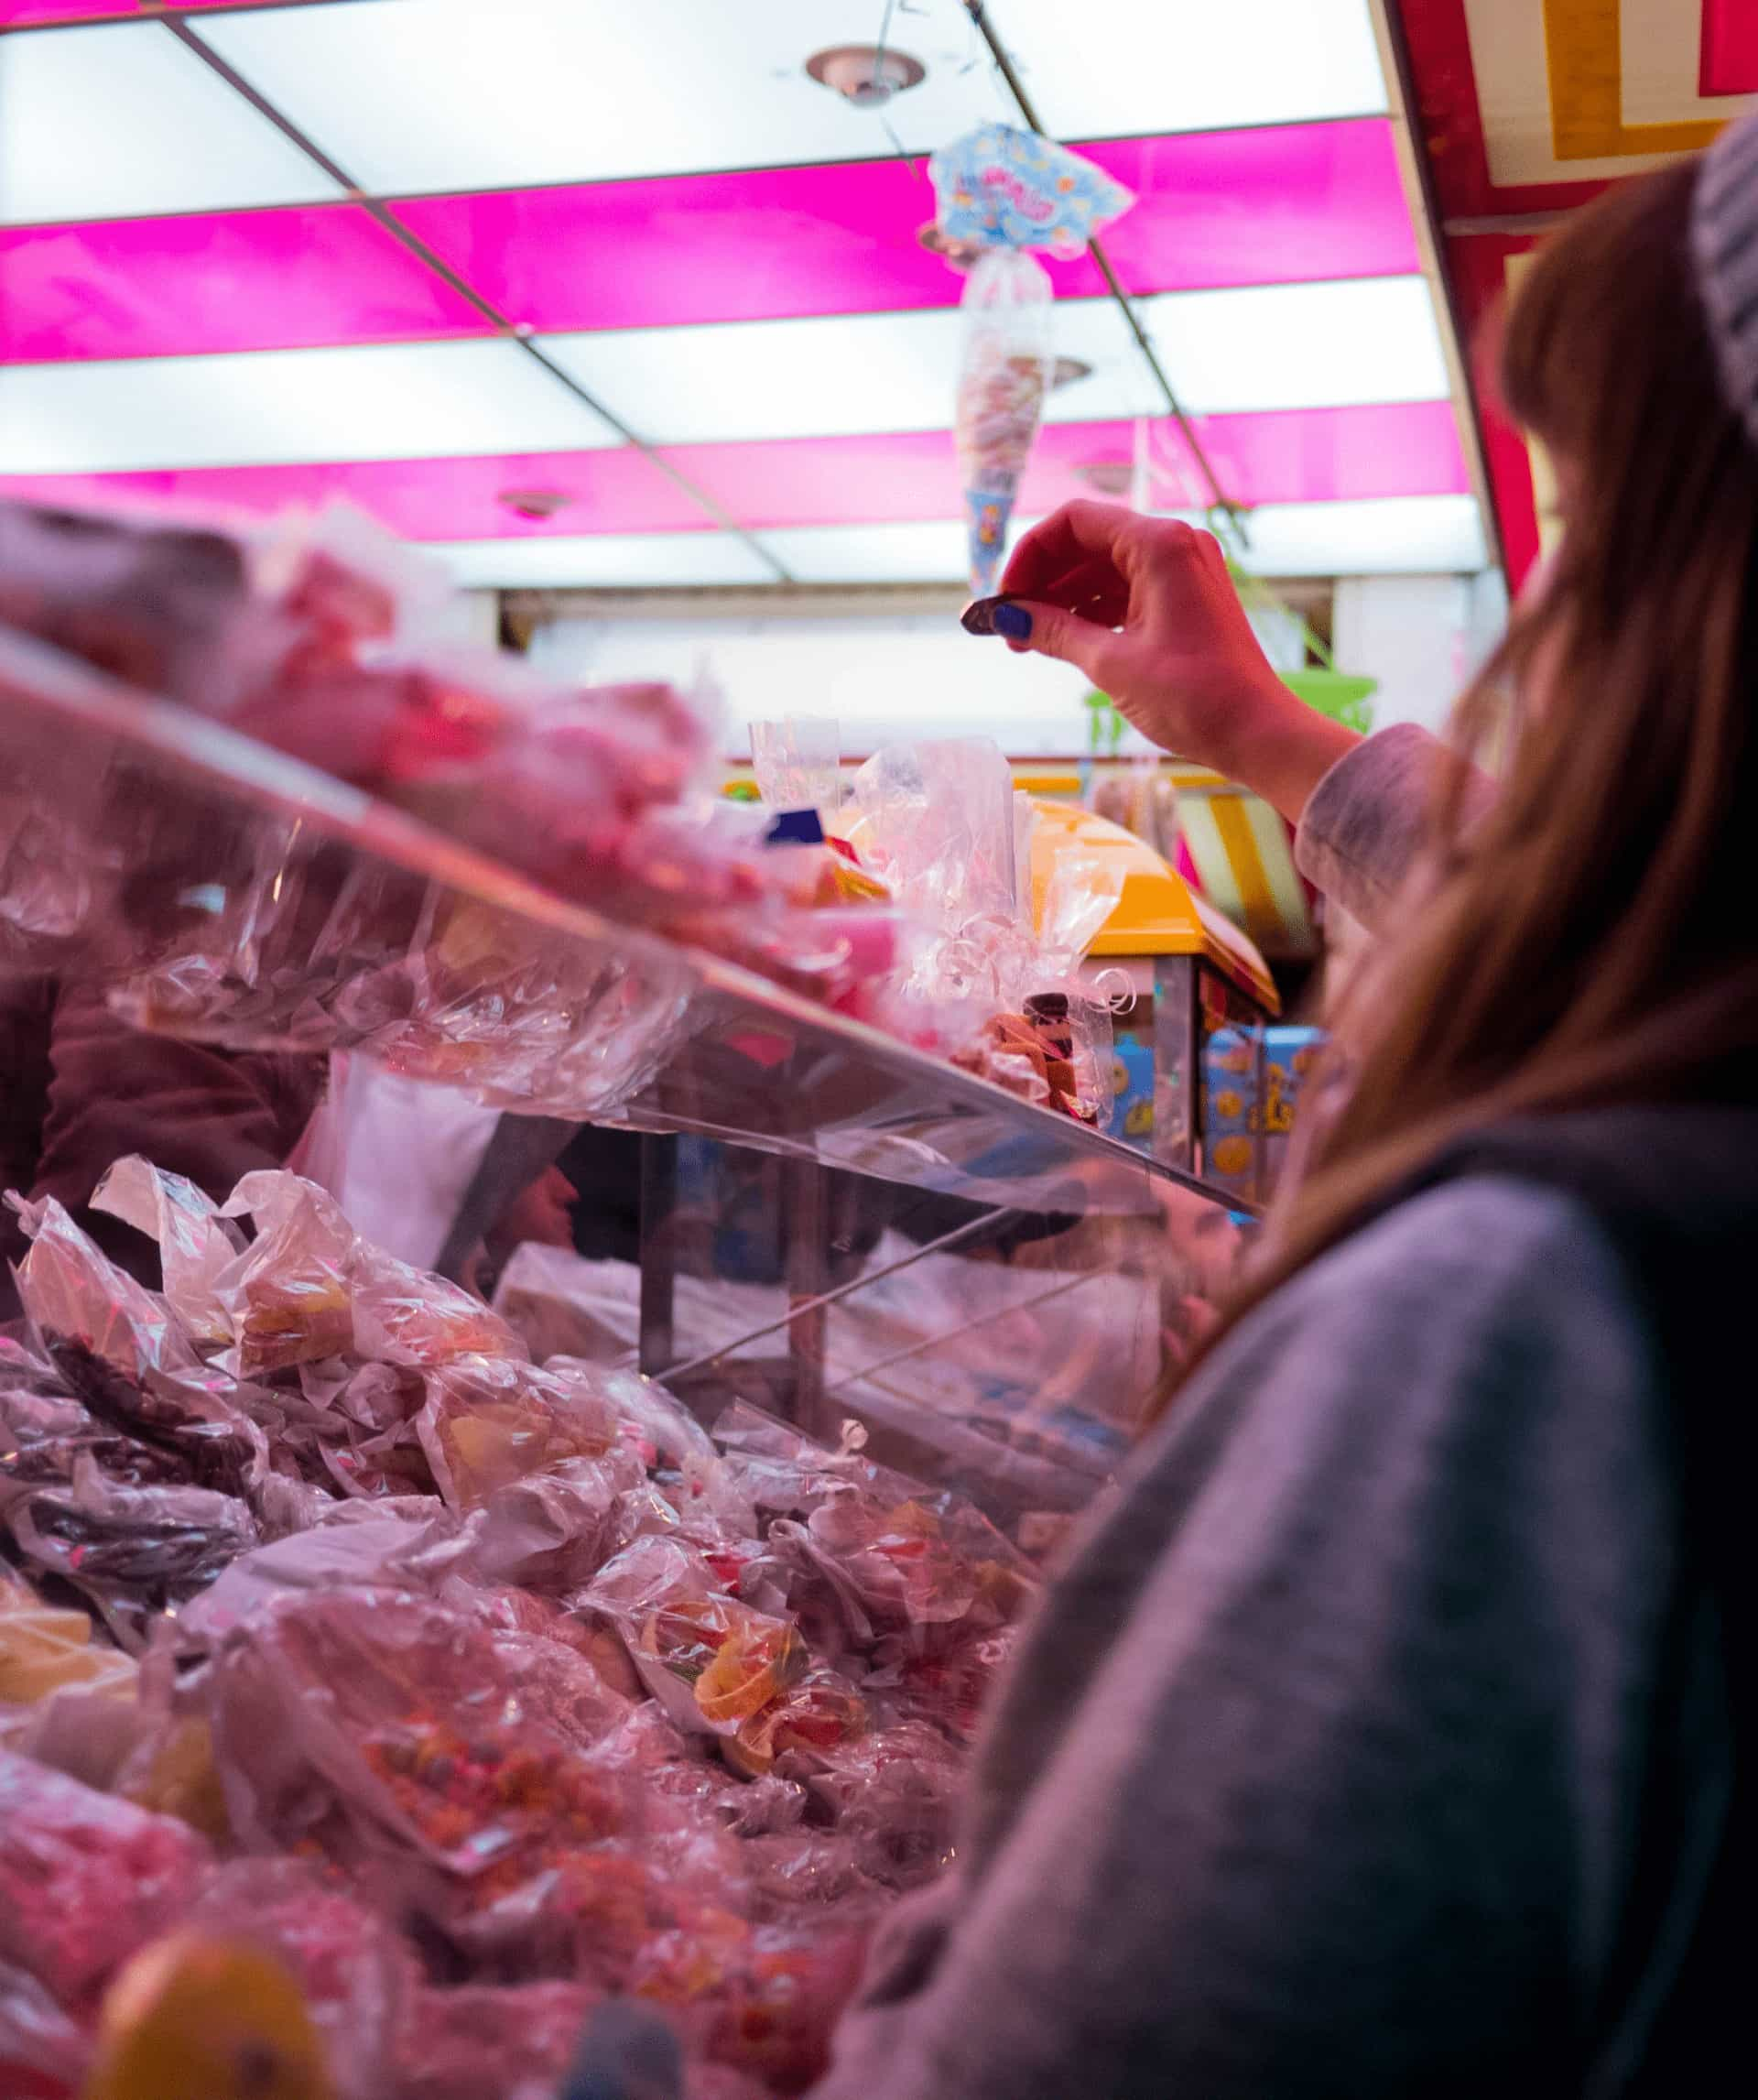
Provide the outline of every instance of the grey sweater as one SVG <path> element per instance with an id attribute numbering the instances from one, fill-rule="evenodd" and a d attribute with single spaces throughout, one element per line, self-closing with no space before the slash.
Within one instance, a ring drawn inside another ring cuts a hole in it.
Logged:
<path id="1" fill-rule="evenodd" d="M 1609 1246 L 1574 1200 L 1521 1181 L 1480 1176 L 1409 1201 L 1317 1263 L 1240 1325 L 1151 1438 L 1052 1587 L 988 1727 L 955 1868 L 885 1929 L 817 2100 L 1320 2100 L 1616 2093 L 1698 1905 L 1729 1783 L 1728 1728 L 1711 1606 L 1688 1590 L 1656 1366 Z M 1311 800 L 1300 859 L 1369 925 L 1382 919 L 1415 841 L 1426 747 L 1418 733 L 1392 733 L 1343 760 Z M 1633 1872 L 1638 1784 L 1659 1762 L 1681 1839 L 1634 1976 L 1615 1958 Z"/>

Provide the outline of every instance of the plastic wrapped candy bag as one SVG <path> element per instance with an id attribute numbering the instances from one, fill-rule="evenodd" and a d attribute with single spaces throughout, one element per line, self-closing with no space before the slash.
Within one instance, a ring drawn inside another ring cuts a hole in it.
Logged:
<path id="1" fill-rule="evenodd" d="M 122 1485 L 188 1485 L 248 1499 L 261 1484 L 268 1463 L 265 1432 L 234 1404 L 235 1387 L 228 1377 L 200 1366 L 161 1370 L 149 1366 L 140 1382 L 79 1341 L 56 1338 L 49 1349 L 63 1378 L 97 1424 L 117 1435 L 92 1445 L 88 1455 Z"/>
<path id="2" fill-rule="evenodd" d="M 57 1609 L 45 1605 L 27 1586 L 0 1569 L 0 1705 L 27 1705 L 73 1686 L 93 1694 L 132 1696 L 137 1665 L 117 1649 L 92 1641 L 92 1621 L 83 1610 Z"/>
<path id="3" fill-rule="evenodd" d="M 966 738 L 884 747 L 854 776 L 850 843 L 891 887 L 922 927 L 908 972 L 894 982 L 898 1030 L 1039 1104 L 1094 1123 L 1111 1087 L 1111 1024 L 1107 1000 L 1077 974 L 1080 960 L 1119 901 L 1123 874 L 1108 858 L 1093 855 L 1059 855 L 1040 898 L 1034 892 L 1031 847 L 1036 818 L 1029 800 L 1018 794 L 1001 748 L 987 738 Z"/>
<path id="4" fill-rule="evenodd" d="M 339 2100 L 381 2100 L 416 1982 L 413 1952 L 385 1919 L 366 1911 L 310 1865 L 290 1859 L 249 1859 L 228 1864 L 208 1883 L 189 1916 L 190 1926 L 215 1937 L 253 1942 L 280 1959 L 295 1980 L 324 2047 Z"/>
<path id="5" fill-rule="evenodd" d="M 760 1774 L 768 1772 L 777 1758 L 791 1753 L 808 1757 L 832 1752 L 866 1731 L 870 1721 L 870 1707 L 848 1678 L 832 1670 L 815 1665 L 784 1692 L 778 1700 L 745 1719 L 735 1735 L 733 1761 L 741 1769 Z"/>
<path id="6" fill-rule="evenodd" d="M 251 1216 L 259 1235 L 253 1245 L 214 1279 L 213 1290 L 231 1324 L 234 1344 L 219 1361 L 240 1377 L 255 1378 L 305 1363 L 350 1353 L 354 1342 L 353 1299 L 347 1273 L 356 1237 L 332 1200 L 315 1185 L 289 1173 L 266 1170 L 242 1178 L 223 1209 L 224 1216 Z"/>
<path id="7" fill-rule="evenodd" d="M 608 1561 L 574 1604 L 600 1614 L 619 1627 L 639 1676 L 675 1724 L 685 1731 L 730 1735 L 782 1694 L 808 1668 L 808 1655 L 796 1626 L 729 1597 L 704 1558 L 677 1540 L 642 1537 Z"/>
<path id="8" fill-rule="evenodd" d="M 229 1564 L 211 1586 L 179 1613 L 178 1647 L 186 1656 L 203 1653 L 257 1614 L 287 1596 L 330 1589 L 380 1588 L 396 1593 L 436 1594 L 450 1573 L 472 1555 L 474 1540 L 435 1500 L 422 1511 L 407 1513 L 377 1504 L 342 1504 L 336 1519 L 246 1552 Z"/>
<path id="9" fill-rule="evenodd" d="M 36 1762 L 0 1751 L 0 1962 L 33 1975 L 64 2008 L 85 2009 L 121 1961 L 189 1910 L 209 1863 L 209 1847 L 186 1826 L 93 1790 Z"/>
<path id="10" fill-rule="evenodd" d="M 924 1490 L 918 1483 L 864 1456 L 865 1431 L 856 1423 L 847 1423 L 844 1445 L 835 1450 L 816 1442 L 785 1422 L 742 1400 L 724 1409 L 716 1421 L 715 1438 L 724 1453 L 723 1463 L 762 1515 L 805 1518 L 819 1503 L 852 1485 L 876 1496 L 899 1500 Z"/>
<path id="11" fill-rule="evenodd" d="M 244 1504 L 222 1493 L 192 1486 L 129 1487 L 108 1480 L 93 1461 L 77 1461 L 69 1488 L 35 1490 L 6 1509 L 5 1521 L 20 1555 L 35 1569 L 61 1577 L 91 1599 L 125 1646 L 138 1646 L 151 1616 L 200 1592 L 232 1561 L 259 1542 L 255 1524 Z"/>
<path id="12" fill-rule="evenodd" d="M 1054 372 L 1050 280 L 1029 249 L 1072 256 L 1134 201 L 1129 191 L 1079 156 L 1037 135 L 988 123 L 933 156 L 929 166 L 937 194 L 939 232 L 946 245 L 980 251 L 963 293 L 964 341 L 955 417 L 955 434 L 966 505 L 973 594 L 993 593 L 1009 519 Z"/>
<path id="13" fill-rule="evenodd" d="M 198 1348 L 223 1346 L 231 1334 L 213 1287 L 218 1278 L 244 1250 L 243 1235 L 191 1181 L 157 1168 L 137 1155 L 119 1159 L 101 1180 L 92 1198 L 92 1207 L 124 1220 L 153 1239 L 160 1249 L 163 1299 Z"/>
<path id="14" fill-rule="evenodd" d="M 691 1456 L 712 1457 L 715 1445 L 706 1430 L 661 1385 L 635 1372 L 602 1366 L 561 1355 L 548 1358 L 543 1368 L 551 1376 L 583 1392 L 601 1397 L 614 1409 L 621 1431 L 649 1468 L 657 1464 L 681 1465 Z"/>
<path id="15" fill-rule="evenodd" d="M 566 1460 L 498 1486 L 485 1499 L 472 1552 L 475 1566 L 492 1580 L 557 1593 L 575 1590 L 590 1580 L 615 1547 L 621 1488 L 613 1471 L 598 1459 Z"/>
<path id="16" fill-rule="evenodd" d="M 9 499 L 0 501 L 0 626 L 24 630 L 141 690 L 203 706 L 222 706 L 267 658 L 264 632 L 249 599 L 249 549 L 240 539 L 189 521 L 110 512 L 78 511 Z"/>
<path id="17" fill-rule="evenodd" d="M 819 1503 L 806 1522 L 805 1534 L 816 1555 L 833 1561 L 852 1586 L 877 1627 L 930 1627 L 969 1619 L 990 1627 L 1013 1620 L 1036 1587 L 1028 1562 L 982 1515 L 955 1496 L 921 1495 L 886 1505 L 847 1490 Z"/>
<path id="18" fill-rule="evenodd" d="M 622 1439 L 620 1419 L 608 1398 L 581 1381 L 565 1378 L 516 1360 L 476 1355 L 461 1358 L 428 1374 L 428 1399 L 417 1421 L 417 1431 L 440 1493 L 450 1507 L 461 1511 L 479 1507 L 500 1488 L 568 1462 L 623 1460 L 609 1476 L 614 1488 L 635 1485 L 640 1464 Z"/>
<path id="19" fill-rule="evenodd" d="M 874 1653 L 875 1665 L 863 1687 L 876 1701 L 881 1701 L 901 1719 L 928 1721 L 966 1746 L 973 1743 L 993 1691 L 1017 1648 L 1019 1627 L 1012 1624 L 996 1628 L 982 1627 L 962 1631 L 950 1644 L 922 1646 L 906 1638 L 880 1643 Z"/>
<path id="20" fill-rule="evenodd" d="M 1015 795 L 1011 770 L 998 744 L 975 736 L 884 746 L 853 774 L 848 835 L 851 845 L 915 917 L 936 936 L 936 946 L 917 957 L 917 977 L 908 987 L 928 996 L 960 995 L 971 969 L 982 970 L 998 942 L 1012 937 L 1025 911 L 1015 833 Z"/>
<path id="21" fill-rule="evenodd" d="M 916 1887 L 933 1877 L 951 1854 L 961 1778 L 960 1756 L 940 1733 L 925 1723 L 906 1721 L 857 1737 L 809 1759 L 801 1771 L 808 1786 L 830 1812 L 838 1832 L 852 1840 L 860 1870 L 882 1886 L 898 1889 Z"/>
<path id="22" fill-rule="evenodd" d="M 165 1302 L 108 1260 L 53 1197 L 32 1203 L 10 1197 L 31 1245 L 18 1273 L 19 1294 L 27 1313 L 51 1352 L 57 1341 L 75 1344 L 110 1365 L 138 1385 L 150 1371 L 193 1368 L 199 1361 L 186 1333 Z"/>
<path id="23" fill-rule="evenodd" d="M 591 2011 L 604 1997 L 599 1986 L 576 1981 L 554 1980 L 525 1985 L 464 1985 L 444 1989 L 424 1988 L 414 1994 L 398 2044 L 396 2084 L 384 2089 L 400 2100 L 555 2100 Z"/>
<path id="24" fill-rule="evenodd" d="M 0 1962 L 0 2091 L 10 2100 L 73 2100 L 83 2082 L 90 2052 L 89 2039 L 33 1975 Z"/>
<path id="25" fill-rule="evenodd" d="M 353 1294 L 354 1349 L 366 1358 L 405 1367 L 429 1368 L 467 1356 L 484 1355 L 523 1360 L 527 1353 L 524 1342 L 503 1319 L 459 1286 L 407 1264 L 364 1242 L 358 1242 L 348 1270 Z"/>
<path id="26" fill-rule="evenodd" d="M 655 1936 L 643 1948 L 631 1982 L 634 1995 L 671 2013 L 692 2052 L 758 2078 L 773 2094 L 803 2094 L 828 2068 L 830 2038 L 837 2018 L 856 1988 L 867 1942 L 863 1925 L 749 1926 L 731 1917 L 698 1918 L 681 1931 Z"/>
<path id="27" fill-rule="evenodd" d="M 494 1901 L 567 1853 L 601 1844 L 627 1825 L 626 1789 L 586 1762 L 579 1732 L 610 1728 L 625 1710 L 583 1658 L 559 1643 L 499 1633 L 432 1602 L 340 1589 L 288 1598 L 253 1616 L 222 1641 L 199 1682 L 233 1826 L 245 1847 L 270 1851 L 308 1844 L 347 1873 L 364 1896 L 412 1903 L 438 1920 Z"/>

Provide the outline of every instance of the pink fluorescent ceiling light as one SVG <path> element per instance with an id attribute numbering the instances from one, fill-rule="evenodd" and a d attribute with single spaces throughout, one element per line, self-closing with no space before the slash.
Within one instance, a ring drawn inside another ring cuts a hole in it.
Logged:
<path id="1" fill-rule="evenodd" d="M 708 529 L 719 524 L 639 451 L 624 448 L 581 452 L 360 463 L 239 467 L 109 474 L 0 478 L 0 495 L 71 502 L 110 496 L 255 513 L 329 500 L 349 501 L 407 539 L 442 540 Z M 1233 498 L 1246 505 L 1466 493 L 1470 484 L 1449 404 L 1432 403 L 1209 418 L 1200 426 L 1204 443 Z M 754 528 L 956 518 L 961 506 L 949 431 L 674 448 L 664 455 L 743 525 Z M 1054 425 L 1042 431 L 1018 506 L 1025 516 L 1101 493 L 1081 468 L 1126 465 L 1133 459 L 1136 427 L 1127 422 Z M 1167 508 L 1191 502 L 1199 482 L 1181 457 L 1173 426 L 1154 425 L 1156 448 L 1174 470 L 1156 482 L 1156 500 Z M 556 491 L 570 499 L 549 517 L 527 520 L 499 500 L 504 493 Z"/>
<path id="2" fill-rule="evenodd" d="M 493 332 L 480 311 L 359 206 L 340 203 L 0 230 L 0 363 L 50 362 L 409 341 Z"/>
<path id="3" fill-rule="evenodd" d="M 534 328 L 563 330 L 888 310 L 956 304 L 962 280 L 916 239 L 931 206 L 925 184 L 901 160 L 613 183 L 415 201 L 396 207 L 405 223 L 504 312 Z M 0 230 L 0 362 L 50 362 L 420 340 L 486 332 L 482 313 L 358 206 L 338 203 Z M 1375 120 L 1103 144 L 1090 150 L 1142 195 L 1111 236 L 1112 259 L 1134 292 L 1408 272 L 1417 264 L 1387 125 Z M 1064 296 L 1100 296 L 1104 288 L 1091 259 L 1050 266 Z"/>
<path id="4" fill-rule="evenodd" d="M 147 0 L 0 0 L 0 28 L 157 16 L 163 14 L 163 5 L 149 5 Z M 174 0 L 179 11 L 188 12 L 233 6 L 263 5 L 265 0 Z M 308 0 L 272 0 L 275 5 L 308 4 Z"/>
<path id="5" fill-rule="evenodd" d="M 1450 404 L 1442 401 L 1218 417 L 1200 419 L 1199 432 L 1223 487 L 1241 504 L 1342 500 L 1469 492 L 1470 481 Z M 939 431 L 669 448 L 664 455 L 742 523 L 753 528 L 928 520 L 960 516 L 960 504 L 950 433 Z M 1120 421 L 1048 426 L 1039 434 L 1016 506 L 1021 515 L 1042 514 L 1068 501 L 1103 494 L 1084 467 L 1128 469 L 1134 456 L 1135 425 Z M 1155 450 L 1167 469 L 1155 478 L 1154 499 L 1167 508 L 1195 505 L 1201 481 L 1169 420 L 1153 425 Z"/>
<path id="6" fill-rule="evenodd" d="M 579 452 L 387 462 L 244 466 L 109 473 L 0 477 L 0 494 L 51 503 L 114 499 L 186 505 L 217 512 L 271 513 L 288 506 L 340 501 L 356 506 L 399 537 L 416 540 L 706 529 L 719 524 L 640 451 L 627 447 Z M 503 493 L 553 492 L 570 499 L 548 518 L 527 519 L 499 500 Z"/>
<path id="7" fill-rule="evenodd" d="M 956 304 L 962 280 L 917 240 L 933 210 L 931 190 L 910 163 L 887 160 L 429 198 L 396 204 L 396 214 L 500 310 L 537 330 L 585 330 L 876 311 Z M 1364 119 L 1110 142 L 1081 148 L 1135 191 L 1139 201 L 1106 235 L 1107 249 L 1127 289 L 1139 292 L 1411 273 L 1419 264 L 1388 122 Z M 1091 258 L 1049 265 L 1060 296 L 1101 296 L 1106 288 Z"/>
<path id="8" fill-rule="evenodd" d="M 1700 92 L 1704 96 L 1736 95 L 1758 92 L 1758 10 L 1750 0 L 1703 0 L 1700 49 Z"/>

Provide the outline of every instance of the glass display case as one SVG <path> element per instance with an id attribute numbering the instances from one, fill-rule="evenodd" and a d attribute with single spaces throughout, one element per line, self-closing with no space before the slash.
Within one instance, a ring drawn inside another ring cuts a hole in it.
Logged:
<path id="1" fill-rule="evenodd" d="M 11 1311 L 0 1337 L 0 2084 L 73 2100 L 99 2052 L 161 2045 L 147 2013 L 197 1960 L 226 1976 L 253 2064 L 329 2058 L 339 2092 L 559 2093 L 604 1999 L 628 1997 L 669 2025 L 694 2096 L 798 2094 L 819 2075 L 875 1921 L 951 1859 L 969 1746 L 1056 1540 L 1108 1478 L 1186 1349 L 1249 1221 L 1237 1199 L 1195 1175 L 738 969 L 565 901 L 325 776 L 20 635 L 0 629 L 0 1032 Z M 559 1161 L 580 1189 L 572 1246 L 520 1225 Z"/>
<path id="2" fill-rule="evenodd" d="M 1161 1140 L 1153 1158 L 739 970 L 564 902 L 333 780 L 184 710 L 140 695 L 26 636 L 0 633 L 0 963 L 10 980 L 96 983 L 118 1021 L 246 1054 L 320 1060 L 348 1051 L 496 1113 L 492 1133 L 432 1236 L 440 1272 L 458 1277 L 517 1191 L 564 1154 L 582 1123 L 643 1135 L 617 1156 L 618 1200 L 639 1213 L 639 1246 L 613 1260 L 526 1246 L 500 1277 L 500 1303 L 539 1342 L 659 1376 L 709 1422 L 732 1399 L 753 1401 L 831 1445 L 856 1420 L 888 1463 L 969 1491 L 1011 1526 L 1078 1508 L 1112 1468 L 1232 1257 L 1251 1204 L 1191 1172 L 1201 1152 Z M 1201 1061 L 1184 1053 L 1177 1068 L 1192 1085 Z"/>

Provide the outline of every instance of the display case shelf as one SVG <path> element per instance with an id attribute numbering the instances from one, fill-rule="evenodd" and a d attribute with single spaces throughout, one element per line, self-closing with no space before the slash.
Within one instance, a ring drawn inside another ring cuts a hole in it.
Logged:
<path id="1" fill-rule="evenodd" d="M 1146 1214 L 1172 1190 L 1236 1211 L 1237 1198 L 729 963 L 570 903 L 353 789 L 194 713 L 143 694 L 26 636 L 0 630 L 0 971 L 102 971 L 121 1010 L 143 1025 L 237 1049 L 366 1052 L 410 1074 L 461 1086 L 506 1112 L 718 1138 L 993 1206 L 1040 1213 Z"/>

